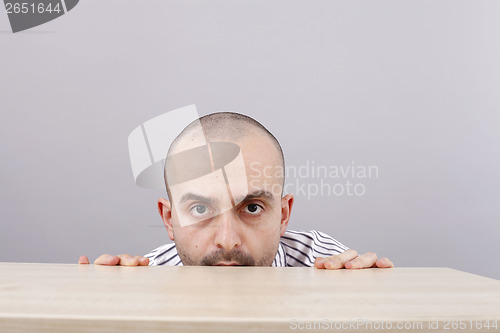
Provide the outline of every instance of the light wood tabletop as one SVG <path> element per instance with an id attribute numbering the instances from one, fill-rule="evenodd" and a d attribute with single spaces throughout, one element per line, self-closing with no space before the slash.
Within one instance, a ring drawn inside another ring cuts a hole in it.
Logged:
<path id="1" fill-rule="evenodd" d="M 313 331 L 330 332 L 335 331 L 348 332 L 500 332 L 500 281 L 448 268 L 404 268 L 325 271 L 311 268 L 233 267 L 110 267 L 89 265 L 0 263 L 0 332 L 254 332 L 259 331 L 276 332 Z"/>

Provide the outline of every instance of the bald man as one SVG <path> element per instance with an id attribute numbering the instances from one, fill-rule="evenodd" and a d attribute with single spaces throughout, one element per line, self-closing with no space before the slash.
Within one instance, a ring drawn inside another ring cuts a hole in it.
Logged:
<path id="1" fill-rule="evenodd" d="M 378 259 L 376 254 L 371 252 L 360 255 L 329 236 L 318 231 L 300 232 L 287 230 L 294 200 L 293 194 L 283 195 L 284 175 L 284 159 L 281 147 L 275 137 L 262 125 L 250 117 L 235 113 L 223 112 L 204 116 L 188 125 L 171 145 L 165 161 L 165 182 L 168 199 L 159 198 L 158 209 L 172 243 L 160 246 L 144 257 L 125 255 L 101 255 L 94 264 L 131 266 L 158 265 L 180 266 L 184 265 L 255 266 L 306 266 L 327 269 L 380 267 L 385 268 L 393 267 L 393 263 L 387 258 Z M 82 255 L 78 263 L 89 264 L 88 258 Z"/>

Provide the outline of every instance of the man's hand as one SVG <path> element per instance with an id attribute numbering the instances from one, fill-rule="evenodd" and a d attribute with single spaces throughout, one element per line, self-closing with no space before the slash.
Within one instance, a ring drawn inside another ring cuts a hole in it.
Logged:
<path id="1" fill-rule="evenodd" d="M 116 256 L 107 254 L 103 254 L 95 260 L 94 264 L 99 265 L 103 265 L 114 266 L 118 265 L 123 266 L 149 266 L 149 259 L 145 257 L 139 256 L 133 256 L 126 254 Z M 89 260 L 87 256 L 80 256 L 78 263 L 81 264 L 89 264 Z"/>
<path id="2" fill-rule="evenodd" d="M 321 269 L 340 269 L 344 268 L 349 269 L 376 268 L 393 268 L 394 264 L 387 258 L 385 257 L 378 259 L 376 254 L 372 252 L 368 252 L 364 254 L 358 256 L 357 251 L 350 249 L 342 253 L 328 257 L 322 258 L 320 257 L 315 260 L 314 267 Z"/>

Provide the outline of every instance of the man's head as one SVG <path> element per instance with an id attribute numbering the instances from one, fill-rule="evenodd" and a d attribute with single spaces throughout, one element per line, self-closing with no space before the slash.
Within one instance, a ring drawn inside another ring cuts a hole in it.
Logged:
<path id="1" fill-rule="evenodd" d="M 185 265 L 237 264 L 270 266 L 276 255 L 280 237 L 285 232 L 293 202 L 293 195 L 288 195 L 282 198 L 284 175 L 284 158 L 279 143 L 263 126 L 251 118 L 240 114 L 224 112 L 205 116 L 190 124 L 173 142 L 168 153 L 165 166 L 165 179 L 169 201 L 161 198 L 158 203 L 159 211 L 171 239 L 175 241 L 178 253 Z"/>

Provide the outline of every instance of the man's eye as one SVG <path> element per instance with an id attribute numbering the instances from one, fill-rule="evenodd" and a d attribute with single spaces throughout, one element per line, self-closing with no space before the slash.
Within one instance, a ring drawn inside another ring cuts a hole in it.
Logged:
<path id="1" fill-rule="evenodd" d="M 202 205 L 197 205 L 192 208 L 191 207 L 191 212 L 194 216 L 199 217 L 206 215 L 209 211 L 209 210 L 206 206 Z"/>
<path id="2" fill-rule="evenodd" d="M 243 210 L 246 214 L 247 213 L 255 215 L 259 214 L 263 209 L 260 205 L 256 204 L 250 204 L 246 206 L 245 207 Z"/>

